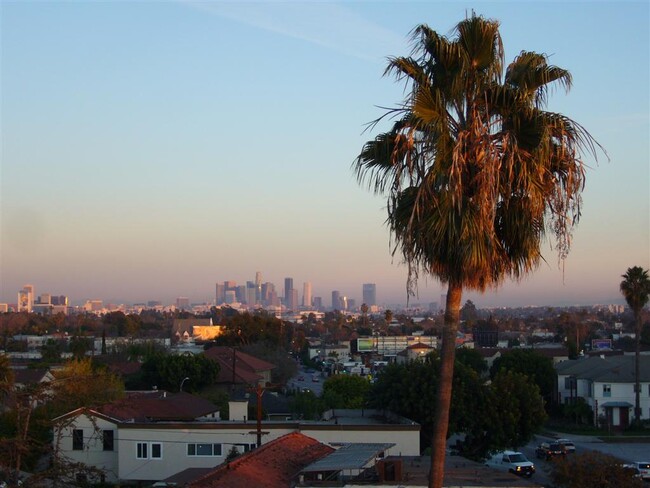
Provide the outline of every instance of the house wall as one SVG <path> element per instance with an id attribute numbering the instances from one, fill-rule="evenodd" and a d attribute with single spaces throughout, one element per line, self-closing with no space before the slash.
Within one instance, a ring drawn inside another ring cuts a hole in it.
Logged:
<path id="1" fill-rule="evenodd" d="M 53 449 L 72 462 L 77 462 L 96 467 L 105 471 L 107 481 L 113 482 L 118 480 L 118 468 L 119 430 L 115 424 L 106 420 L 81 414 L 72 421 L 62 423 L 61 429 L 54 429 Z M 103 451 L 103 430 L 113 430 L 114 440 L 113 451 Z M 73 429 L 83 429 L 83 450 L 73 450 Z"/>
<path id="2" fill-rule="evenodd" d="M 119 467 L 119 478 L 123 480 L 161 480 L 189 467 L 213 467 L 223 463 L 233 445 L 240 445 L 239 450 L 243 450 L 243 444 L 254 445 L 257 439 L 255 422 L 236 423 L 175 424 L 123 424 L 120 430 Z M 397 445 L 389 451 L 390 454 L 419 455 L 419 425 L 347 425 L 343 426 L 334 424 L 318 425 L 317 424 L 277 423 L 264 423 L 262 429 L 265 433 L 262 438 L 262 444 L 267 443 L 291 432 L 299 431 L 323 443 L 366 442 L 382 443 L 391 442 Z M 187 447 L 191 443 L 208 443 L 221 444 L 221 454 L 217 456 L 188 456 Z M 161 443 L 162 455 L 161 459 L 137 459 L 137 443 L 145 441 Z"/>
<path id="3" fill-rule="evenodd" d="M 593 400 L 597 402 L 599 415 L 604 414 L 605 410 L 601 406 L 608 402 L 627 402 L 633 406 L 635 405 L 635 398 L 634 383 L 621 383 L 593 382 Z M 650 382 L 640 382 L 641 392 L 640 397 L 641 419 L 650 419 Z M 611 392 L 611 396 L 605 396 L 604 391 L 604 385 L 608 385 Z M 630 408 L 630 421 L 634 416 L 634 407 Z M 618 426 L 618 423 L 613 424 Z"/>

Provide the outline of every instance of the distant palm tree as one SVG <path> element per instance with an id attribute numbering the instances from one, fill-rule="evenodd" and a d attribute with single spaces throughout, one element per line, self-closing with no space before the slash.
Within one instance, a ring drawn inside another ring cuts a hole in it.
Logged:
<path id="1" fill-rule="evenodd" d="M 625 279 L 620 283 L 620 290 L 633 313 L 635 320 L 635 422 L 639 423 L 641 418 L 640 395 L 640 341 L 642 329 L 642 319 L 641 312 L 644 306 L 648 303 L 650 295 L 650 278 L 647 271 L 638 266 L 627 268 L 627 272 L 621 276 Z"/>
<path id="2" fill-rule="evenodd" d="M 413 294 L 420 271 L 435 276 L 448 286 L 432 453 L 431 487 L 442 487 L 456 337 L 463 289 L 484 290 L 498 285 L 508 277 L 519 278 L 537 267 L 541 259 L 540 244 L 548 228 L 554 234 L 560 258 L 567 257 L 572 227 L 578 220 L 585 173 L 580 151 L 595 153 L 599 146 L 582 127 L 564 115 L 543 111 L 550 85 L 556 83 L 567 89 L 571 86 L 570 72 L 548 64 L 545 55 L 523 51 L 508 67 L 502 82 L 504 57 L 498 22 L 473 15 L 456 25 L 454 40 L 440 35 L 423 24 L 413 30 L 413 56 L 390 58 L 386 72 L 411 87 L 404 102 L 374 122 L 373 126 L 386 116 L 396 118 L 391 130 L 366 143 L 355 164 L 358 180 L 377 193 L 387 195 L 388 223 L 394 242 L 393 254 L 400 251 L 409 267 L 407 289 Z"/>

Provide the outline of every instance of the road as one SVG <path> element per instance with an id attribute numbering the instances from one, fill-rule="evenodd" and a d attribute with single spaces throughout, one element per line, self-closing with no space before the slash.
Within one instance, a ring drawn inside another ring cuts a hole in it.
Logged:
<path id="1" fill-rule="evenodd" d="M 603 453 L 612 455 L 620 459 L 624 462 L 645 461 L 650 460 L 650 444 L 644 443 L 606 443 L 594 437 L 588 436 L 575 436 L 562 433 L 561 437 L 570 439 L 575 443 L 577 453 L 581 453 L 587 451 L 597 451 Z M 533 478 L 534 481 L 545 486 L 552 486 L 550 482 L 550 474 L 552 470 L 552 460 L 548 461 L 536 458 L 535 451 L 536 447 L 542 442 L 551 442 L 557 438 L 537 435 L 536 439 L 521 449 L 523 454 L 536 465 L 536 473 Z"/>
<path id="2" fill-rule="evenodd" d="M 321 375 L 320 371 L 310 372 L 308 373 L 302 366 L 298 372 L 288 383 L 289 389 L 299 389 L 303 391 L 307 389 L 313 392 L 316 396 L 320 396 L 322 393 L 324 379 Z M 313 381 L 315 376 L 319 381 Z"/>

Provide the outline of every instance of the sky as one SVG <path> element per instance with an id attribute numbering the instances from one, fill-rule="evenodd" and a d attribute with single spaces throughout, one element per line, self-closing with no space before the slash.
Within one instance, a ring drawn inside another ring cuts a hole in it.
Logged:
<path id="1" fill-rule="evenodd" d="M 352 166 L 364 143 L 389 125 L 369 131 L 366 125 L 403 100 L 404 86 L 383 75 L 388 57 L 410 54 L 409 32 L 423 22 L 444 35 L 471 12 L 500 21 L 507 64 L 523 49 L 548 54 L 551 63 L 569 70 L 574 77 L 572 91 L 554 90 L 546 109 L 564 113 L 583 125 L 608 152 L 595 160 L 589 156 L 582 217 L 575 231 L 569 258 L 561 265 L 549 241 L 543 244 L 545 261 L 534 274 L 483 294 L 465 293 L 478 307 L 577 305 L 622 302 L 618 286 L 628 266 L 650 267 L 650 7 L 648 2 L 556 2 L 266 1 L 262 2 L 126 1 L 1 1 L 1 29 L 0 302 L 14 303 L 23 284 L 33 284 L 37 293 L 66 294 L 75 304 L 93 298 L 115 303 L 160 300 L 169 304 L 180 295 L 197 302 L 214 300 L 215 282 L 254 280 L 257 270 L 282 293 L 284 277 L 292 277 L 300 295 L 303 282 L 312 282 L 313 294 L 329 305 L 332 289 L 361 302 L 362 283 L 376 283 L 378 303 L 388 305 L 406 302 L 406 266 L 391 251 L 384 199 L 357 183 Z M 422 278 L 414 303 L 438 302 L 445 288 L 435 278 Z"/>

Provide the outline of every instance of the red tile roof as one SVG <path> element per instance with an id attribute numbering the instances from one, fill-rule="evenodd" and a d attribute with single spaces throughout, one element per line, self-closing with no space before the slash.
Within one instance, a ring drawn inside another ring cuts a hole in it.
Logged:
<path id="1" fill-rule="evenodd" d="M 275 369 L 275 365 L 229 347 L 213 347 L 204 351 L 205 356 L 218 362 L 220 366 L 220 372 L 216 383 L 233 383 L 233 353 L 235 356 L 235 368 L 234 383 L 257 383 L 262 377 L 258 373 Z"/>
<path id="2" fill-rule="evenodd" d="M 290 486 L 292 479 L 304 468 L 314 462 L 332 453 L 334 449 L 298 432 L 285 435 L 231 461 L 222 465 L 209 474 L 188 485 L 193 488 L 227 487 L 232 488 L 274 488 Z"/>

